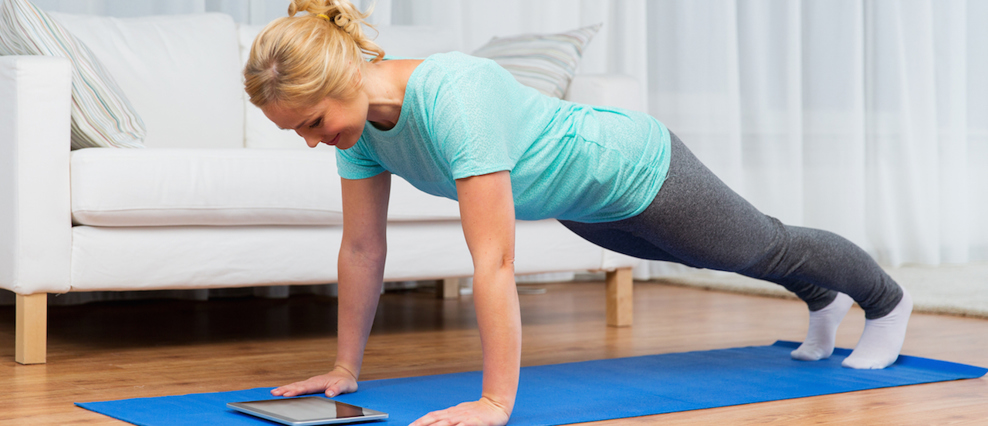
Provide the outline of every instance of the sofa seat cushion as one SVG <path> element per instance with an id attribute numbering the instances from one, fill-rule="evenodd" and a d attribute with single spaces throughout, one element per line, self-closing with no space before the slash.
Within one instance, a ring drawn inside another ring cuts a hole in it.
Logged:
<path id="1" fill-rule="evenodd" d="M 177 226 L 200 225 L 224 226 L 262 225 L 342 225 L 341 183 L 335 168 L 335 152 L 322 150 L 232 149 L 157 149 L 135 150 L 83 149 L 72 152 L 71 165 L 72 215 L 74 224 L 96 226 Z M 455 202 L 418 192 L 396 177 L 392 185 L 392 207 L 389 212 L 389 221 L 431 221 L 458 220 L 458 209 Z"/>

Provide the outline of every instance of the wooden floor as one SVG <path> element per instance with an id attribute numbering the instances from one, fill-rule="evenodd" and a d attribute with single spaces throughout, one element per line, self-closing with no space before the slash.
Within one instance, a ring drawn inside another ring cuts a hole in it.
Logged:
<path id="1" fill-rule="evenodd" d="M 124 424 L 72 405 L 78 402 L 230 390 L 279 385 L 326 371 L 335 347 L 335 298 L 295 296 L 281 300 L 246 298 L 208 301 L 151 301 L 106 303 L 50 308 L 48 365 L 20 366 L 13 363 L 13 307 L 0 309 L 0 425 Z M 636 283 L 634 327 L 617 329 L 604 326 L 604 287 L 602 283 L 547 284 L 547 294 L 521 296 L 524 331 L 523 366 L 771 343 L 777 339 L 802 340 L 807 314 L 802 302 L 705 291 L 653 283 Z M 640 424 L 689 425 L 820 424 L 988 424 L 988 378 L 885 389 L 602 422 L 597 425 Z M 385 294 L 367 350 L 362 380 L 477 370 L 482 365 L 471 299 L 441 301 L 426 293 L 408 292 Z M 903 353 L 988 367 L 988 320 L 914 314 Z M 862 312 L 854 307 L 839 332 L 838 346 L 853 347 L 863 325 Z"/>

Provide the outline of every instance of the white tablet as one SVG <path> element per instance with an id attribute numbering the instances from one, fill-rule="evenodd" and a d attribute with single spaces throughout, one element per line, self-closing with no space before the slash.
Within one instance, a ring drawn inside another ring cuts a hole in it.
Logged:
<path id="1" fill-rule="evenodd" d="M 388 419 L 388 414 L 316 396 L 227 403 L 229 408 L 248 414 L 288 425 L 316 425 L 349 423 Z"/>

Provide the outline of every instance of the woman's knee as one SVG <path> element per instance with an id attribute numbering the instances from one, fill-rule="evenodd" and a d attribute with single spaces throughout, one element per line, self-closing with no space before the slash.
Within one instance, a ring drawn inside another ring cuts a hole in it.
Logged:
<path id="1" fill-rule="evenodd" d="M 776 218 L 765 216 L 769 219 L 770 237 L 758 250 L 752 250 L 742 266 L 734 272 L 754 278 L 770 280 L 784 279 L 798 273 L 799 269 L 805 262 L 807 254 L 805 241 L 802 236 L 791 227 L 784 224 Z"/>

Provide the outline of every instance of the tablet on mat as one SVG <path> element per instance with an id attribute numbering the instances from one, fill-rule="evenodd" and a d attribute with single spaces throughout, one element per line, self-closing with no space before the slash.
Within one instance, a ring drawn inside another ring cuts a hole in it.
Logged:
<path id="1" fill-rule="evenodd" d="M 388 414 L 381 412 L 315 396 L 290 398 L 228 403 L 227 407 L 241 412 L 288 425 L 316 425 L 349 423 L 388 419 Z"/>

